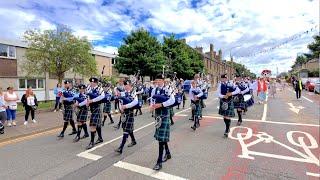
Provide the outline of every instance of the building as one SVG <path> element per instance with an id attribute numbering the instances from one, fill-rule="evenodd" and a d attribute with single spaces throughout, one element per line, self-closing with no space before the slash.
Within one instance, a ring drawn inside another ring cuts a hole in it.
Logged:
<path id="1" fill-rule="evenodd" d="M 5 89 L 9 86 L 13 86 L 18 93 L 20 97 L 23 95 L 27 87 L 32 87 L 34 90 L 39 100 L 54 100 L 55 98 L 53 90 L 56 85 L 58 80 L 52 75 L 47 73 L 40 74 L 36 76 L 32 77 L 27 77 L 27 73 L 23 71 L 22 65 L 26 60 L 25 53 L 27 48 L 28 48 L 26 43 L 20 41 L 16 41 L 0 39 L 0 87 Z M 113 65 L 115 62 L 115 57 L 116 55 L 98 51 L 92 50 L 91 52 L 95 59 L 97 63 L 98 72 L 102 71 L 103 66 L 105 66 L 104 72 L 104 76 L 112 76 L 114 71 Z M 87 82 L 88 77 L 83 77 L 77 74 L 66 72 L 65 75 L 65 79 L 71 80 L 75 83 L 80 83 Z"/>
<path id="2" fill-rule="evenodd" d="M 227 64 L 225 60 L 222 60 L 222 52 L 220 49 L 218 52 L 214 51 L 214 45 L 212 44 L 210 44 L 210 51 L 204 53 L 203 51 L 203 47 L 196 47 L 195 50 L 197 50 L 202 55 L 204 63 L 204 65 L 207 71 L 207 75 L 210 77 L 212 85 L 215 86 L 216 86 L 222 74 L 226 73 L 230 79 L 231 79 L 235 71 L 234 68 Z M 230 60 L 233 61 L 233 59 Z"/>
<path id="3" fill-rule="evenodd" d="M 302 78 L 307 78 L 309 77 L 309 73 L 313 71 L 319 70 L 320 66 L 320 60 L 315 58 L 316 59 L 312 59 L 307 62 L 303 64 L 296 64 L 292 67 L 292 71 L 290 72 L 297 72 L 299 77 Z"/>

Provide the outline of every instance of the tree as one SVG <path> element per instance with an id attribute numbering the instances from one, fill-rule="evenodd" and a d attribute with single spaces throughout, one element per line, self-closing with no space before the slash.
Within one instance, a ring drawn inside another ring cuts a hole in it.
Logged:
<path id="1" fill-rule="evenodd" d="M 115 67 L 118 71 L 120 73 L 131 75 L 137 73 L 139 69 L 141 76 L 149 76 L 153 77 L 157 74 L 162 72 L 162 67 L 165 63 L 164 56 L 161 48 L 161 44 L 157 40 L 155 37 L 151 36 L 149 32 L 141 28 L 135 31 L 132 31 L 130 35 L 129 35 L 123 39 L 124 43 L 118 50 L 118 57 L 116 57 L 116 62 Z"/>
<path id="2" fill-rule="evenodd" d="M 247 77 L 256 78 L 256 74 L 253 73 L 242 64 L 234 62 L 233 61 L 233 66 L 236 72 L 235 71 L 235 75 L 238 75 L 243 77 Z M 231 61 L 227 61 L 227 65 L 228 63 L 231 67 Z"/>
<path id="3" fill-rule="evenodd" d="M 42 32 L 38 30 L 32 30 L 26 31 L 24 37 L 28 44 L 28 49 L 26 50 L 26 54 L 27 60 L 24 64 L 24 69 L 28 75 L 33 75 L 42 74 L 46 72 L 51 74 L 57 77 L 59 82 L 61 83 L 64 77 L 65 72 L 70 71 L 81 75 L 88 76 L 97 74 L 97 69 L 96 62 L 90 51 L 92 47 L 86 38 L 79 38 L 74 36 L 69 28 L 60 25 L 54 30 L 47 30 Z"/>
<path id="4" fill-rule="evenodd" d="M 164 37 L 163 48 L 163 52 L 166 57 L 167 63 L 169 66 L 170 75 L 174 72 L 176 72 L 179 77 L 186 79 L 190 79 L 194 76 L 193 75 L 204 70 L 203 59 L 202 55 L 179 39 L 176 39 L 174 35 L 172 35 L 168 37 Z"/>
<path id="5" fill-rule="evenodd" d="M 308 45 L 308 49 L 312 52 L 309 54 L 305 54 L 309 60 L 316 58 L 319 58 L 320 50 L 320 37 L 319 35 L 315 35 L 317 36 L 314 36 L 315 41 Z"/>

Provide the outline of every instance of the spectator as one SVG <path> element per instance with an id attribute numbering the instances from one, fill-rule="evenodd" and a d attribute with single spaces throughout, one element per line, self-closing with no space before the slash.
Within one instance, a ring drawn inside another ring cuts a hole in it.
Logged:
<path id="1" fill-rule="evenodd" d="M 22 96 L 21 101 L 25 109 L 25 120 L 24 125 L 26 125 L 28 124 L 28 120 L 30 112 L 31 112 L 31 116 L 33 123 L 36 123 L 35 116 L 35 111 L 38 105 L 36 96 L 32 90 L 32 88 L 28 88 L 25 94 Z"/>
<path id="2" fill-rule="evenodd" d="M 298 101 L 301 97 L 302 85 L 302 83 L 301 78 L 297 79 L 299 78 L 296 78 L 293 83 L 293 86 L 296 92 L 296 97 Z"/>
<path id="3" fill-rule="evenodd" d="M 7 92 L 4 96 L 4 99 L 8 108 L 6 109 L 7 115 L 8 126 L 10 127 L 13 126 L 11 125 L 16 126 L 15 118 L 16 119 L 17 102 L 19 99 L 18 95 L 15 93 L 13 87 L 9 87 L 7 88 Z"/>
<path id="4" fill-rule="evenodd" d="M 61 109 L 62 103 L 61 105 L 60 98 L 61 98 L 63 89 L 60 83 L 58 83 L 56 87 L 54 89 L 54 93 L 56 97 L 54 112 L 56 112 L 58 107 L 59 107 L 59 110 L 62 111 Z"/>
<path id="5" fill-rule="evenodd" d="M 3 91 L 2 93 L 2 88 L 0 88 L 0 125 L 1 129 L 2 129 L 0 133 L 3 134 L 3 132 L 2 132 L 4 128 L 3 125 L 5 122 L 7 118 L 6 112 L 7 106 L 5 105 L 4 96 Z"/>

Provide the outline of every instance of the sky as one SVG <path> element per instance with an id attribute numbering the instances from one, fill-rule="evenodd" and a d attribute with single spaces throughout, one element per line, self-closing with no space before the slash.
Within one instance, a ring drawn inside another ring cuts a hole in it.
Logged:
<path id="1" fill-rule="evenodd" d="M 42 30 L 53 29 L 59 24 L 64 24 L 71 28 L 78 37 L 86 36 L 92 43 L 96 50 L 111 53 L 117 53 L 117 49 L 122 43 L 122 39 L 132 31 L 142 27 L 146 29 L 160 41 L 167 35 L 174 33 L 179 38 L 184 38 L 191 47 L 201 46 L 208 52 L 210 43 L 214 44 L 215 51 L 222 50 L 224 59 L 229 60 L 231 54 L 235 61 L 243 64 L 253 72 L 258 74 L 264 69 L 270 69 L 274 73 L 288 71 L 293 63 L 298 53 L 308 53 L 307 45 L 313 41 L 312 35 L 319 34 L 319 0 L 0 0 L 0 21 L 2 25 L 0 29 L 0 38 L 9 39 L 20 39 L 25 31 L 29 29 L 38 29 Z M 267 49 L 273 49 L 262 53 L 258 53 Z M 299 38 L 292 39 L 294 35 Z"/>

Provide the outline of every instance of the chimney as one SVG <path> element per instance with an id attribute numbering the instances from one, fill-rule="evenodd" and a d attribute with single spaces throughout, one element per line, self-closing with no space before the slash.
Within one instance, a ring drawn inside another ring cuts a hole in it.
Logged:
<path id="1" fill-rule="evenodd" d="M 222 50 L 220 49 L 218 53 L 219 55 L 219 59 L 221 62 L 222 56 Z"/>
<path id="2" fill-rule="evenodd" d="M 214 58 L 214 45 L 212 44 L 210 44 L 210 59 L 213 60 Z"/>

